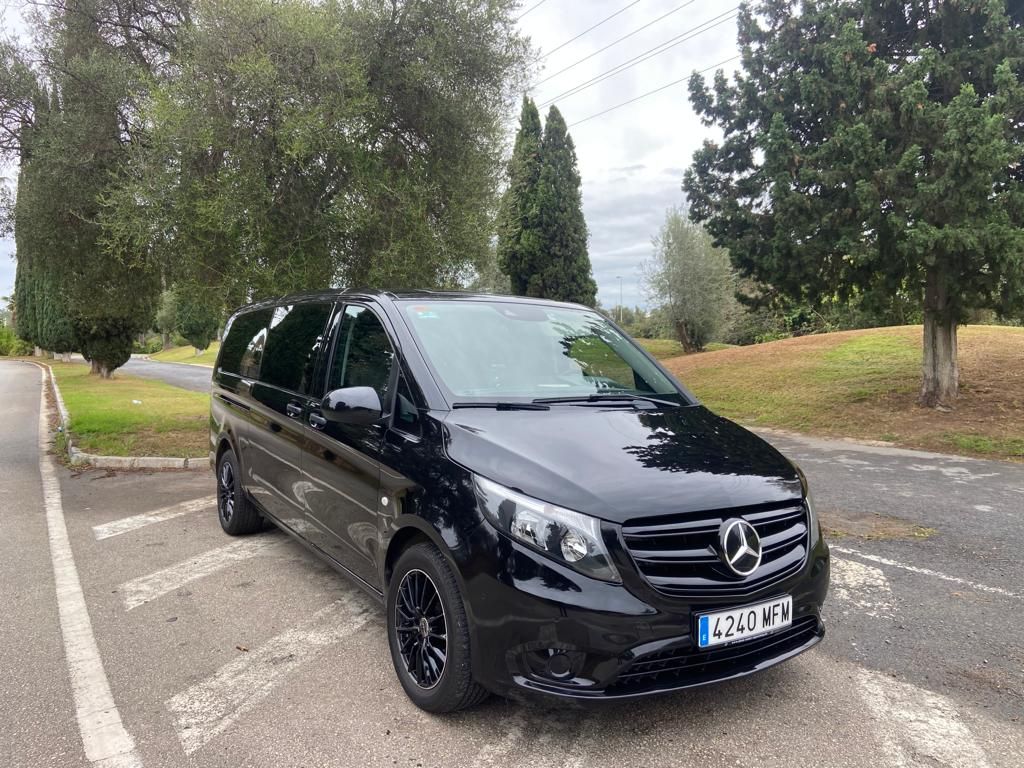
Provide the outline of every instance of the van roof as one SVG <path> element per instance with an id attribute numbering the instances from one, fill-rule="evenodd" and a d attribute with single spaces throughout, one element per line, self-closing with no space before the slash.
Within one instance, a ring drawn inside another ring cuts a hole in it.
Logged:
<path id="1" fill-rule="evenodd" d="M 290 294 L 270 299 L 263 300 L 241 307 L 239 311 L 277 305 L 303 300 L 351 298 L 374 301 L 381 303 L 422 300 L 439 301 L 480 300 L 591 309 L 582 305 L 539 298 L 461 291 L 443 291 L 421 290 L 397 292 L 373 290 L 343 289 L 328 289 Z"/>

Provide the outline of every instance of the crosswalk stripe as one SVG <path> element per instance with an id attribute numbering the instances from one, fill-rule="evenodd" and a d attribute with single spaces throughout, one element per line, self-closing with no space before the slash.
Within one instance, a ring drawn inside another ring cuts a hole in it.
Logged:
<path id="1" fill-rule="evenodd" d="M 881 569 L 852 560 L 833 556 L 831 560 L 831 589 L 834 597 L 856 607 L 860 613 L 873 617 L 892 617 L 895 612 L 893 595 L 888 579 Z"/>
<path id="2" fill-rule="evenodd" d="M 285 541 L 281 535 L 268 534 L 241 539 L 160 570 L 132 580 L 121 585 L 118 591 L 123 595 L 126 611 L 176 590 L 191 582 L 196 581 L 239 562 L 252 558 Z"/>
<path id="3" fill-rule="evenodd" d="M 217 501 L 212 496 L 193 500 L 165 507 L 151 512 L 143 513 L 120 519 L 104 524 L 93 526 L 93 530 L 96 540 L 102 540 L 132 531 L 154 523 L 158 523 L 198 511 L 213 507 Z"/>
<path id="4" fill-rule="evenodd" d="M 240 717 L 268 697 L 277 683 L 288 673 L 313 657 L 326 647 L 338 642 L 357 631 L 376 615 L 367 599 L 354 590 L 350 595 L 321 610 L 305 622 L 271 639 L 222 667 L 210 677 L 167 700 L 166 707 L 174 717 L 177 734 L 186 755 L 191 755 L 228 728 Z"/>
<path id="5" fill-rule="evenodd" d="M 989 764 L 984 752 L 962 719 L 954 703 L 944 696 L 866 669 L 861 669 L 856 676 L 861 695 L 876 720 L 876 729 L 886 750 L 886 764 L 910 768 L 925 768 L 929 766 L 942 766 L 946 768 L 987 768 Z"/>

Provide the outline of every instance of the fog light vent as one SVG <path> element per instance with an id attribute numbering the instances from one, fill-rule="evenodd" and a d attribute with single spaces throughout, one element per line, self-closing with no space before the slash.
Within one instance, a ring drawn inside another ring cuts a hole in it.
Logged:
<path id="1" fill-rule="evenodd" d="M 585 658 L 585 654 L 579 651 L 555 648 L 529 650 L 525 654 L 530 669 L 534 676 L 545 679 L 557 681 L 567 681 L 577 676 L 582 668 Z"/>

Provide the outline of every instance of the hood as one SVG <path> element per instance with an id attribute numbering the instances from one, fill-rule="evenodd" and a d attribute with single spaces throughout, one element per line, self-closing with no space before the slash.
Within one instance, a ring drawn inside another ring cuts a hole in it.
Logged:
<path id="1" fill-rule="evenodd" d="M 792 464 L 763 439 L 698 405 L 653 411 L 621 407 L 555 405 L 548 411 L 453 410 L 445 420 L 447 453 L 453 460 L 476 473 L 535 498 L 617 523 L 636 518 L 721 509 L 801 498 L 800 480 Z"/>

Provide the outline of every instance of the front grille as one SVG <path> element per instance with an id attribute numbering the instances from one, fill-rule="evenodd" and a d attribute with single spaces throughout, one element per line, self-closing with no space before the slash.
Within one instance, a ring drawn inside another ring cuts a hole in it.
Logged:
<path id="1" fill-rule="evenodd" d="M 800 500 L 696 513 L 666 518 L 653 518 L 630 521 L 621 528 L 624 542 L 640 573 L 658 592 L 675 597 L 743 598 L 773 585 L 798 571 L 806 559 L 808 548 L 808 523 L 805 505 Z M 743 518 L 756 529 L 762 544 L 762 562 L 754 573 L 746 577 L 738 577 L 726 568 L 719 555 L 719 530 L 722 523 L 730 518 Z"/>
<path id="2" fill-rule="evenodd" d="M 765 636 L 727 646 L 705 650 L 690 647 L 666 650 L 638 657 L 617 679 L 608 689 L 608 694 L 622 694 L 661 688 L 669 688 L 718 679 L 753 670 L 764 662 L 800 648 L 819 633 L 817 618 L 812 615 L 798 619 L 788 628 Z"/>

